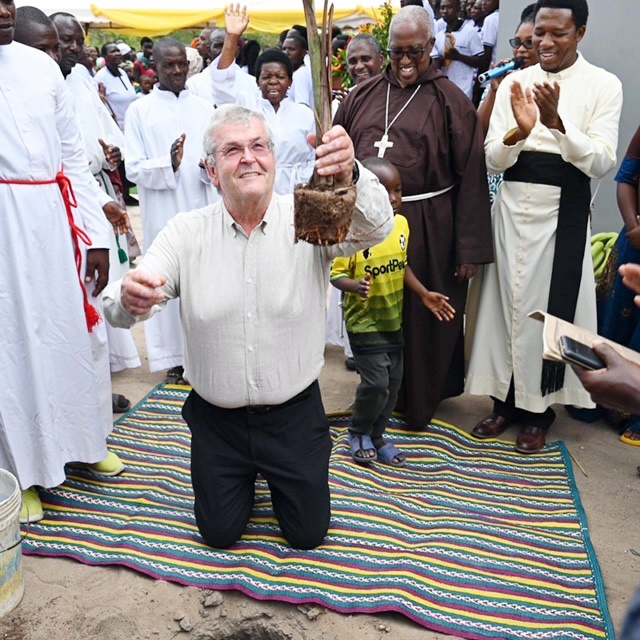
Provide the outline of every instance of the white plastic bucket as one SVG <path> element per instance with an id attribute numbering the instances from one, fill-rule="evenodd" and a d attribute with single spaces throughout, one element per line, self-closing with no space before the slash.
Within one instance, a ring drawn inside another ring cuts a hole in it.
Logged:
<path id="1" fill-rule="evenodd" d="M 0 618 L 11 611 L 21 601 L 24 591 L 22 560 L 22 549 L 20 533 L 19 516 L 21 508 L 21 492 L 16 478 L 8 471 L 0 469 Z"/>

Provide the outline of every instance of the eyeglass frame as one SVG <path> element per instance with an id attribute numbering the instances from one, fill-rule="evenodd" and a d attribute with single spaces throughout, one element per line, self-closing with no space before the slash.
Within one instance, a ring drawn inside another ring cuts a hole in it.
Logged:
<path id="1" fill-rule="evenodd" d="M 401 61 L 406 55 L 412 62 L 419 62 L 423 57 L 429 46 L 433 42 L 434 38 L 431 38 L 424 47 L 413 47 L 409 49 L 404 49 L 395 47 L 387 49 L 386 52 L 390 59 L 392 60 Z"/>
<path id="2" fill-rule="evenodd" d="M 251 155 L 255 157 L 262 157 L 273 152 L 275 146 L 272 140 L 259 138 L 260 139 L 253 140 L 250 144 L 240 145 L 233 145 L 216 149 L 215 154 L 209 154 L 209 157 L 219 155 L 228 160 L 240 157 L 248 150 Z M 256 146 L 261 146 L 264 145 L 264 148 L 256 149 Z"/>
<path id="3" fill-rule="evenodd" d="M 513 49 L 517 49 L 521 46 L 528 50 L 533 50 L 533 44 L 532 39 L 528 39 L 523 41 L 516 37 L 509 39 L 509 44 Z"/>

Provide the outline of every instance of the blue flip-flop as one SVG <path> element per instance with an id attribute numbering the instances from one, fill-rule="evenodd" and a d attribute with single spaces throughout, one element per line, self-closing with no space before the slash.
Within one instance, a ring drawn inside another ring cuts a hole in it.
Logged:
<path id="1" fill-rule="evenodd" d="M 379 462 L 395 467 L 404 467 L 406 463 L 406 456 L 393 444 L 388 442 L 381 447 L 377 449 L 377 458 Z M 400 461 L 395 459 L 401 457 Z"/>
<path id="2" fill-rule="evenodd" d="M 378 456 L 374 445 L 369 435 L 349 432 L 348 436 L 352 459 L 358 464 L 367 465 L 376 460 Z M 367 451 L 372 451 L 374 455 L 370 457 L 366 457 L 361 454 Z"/>

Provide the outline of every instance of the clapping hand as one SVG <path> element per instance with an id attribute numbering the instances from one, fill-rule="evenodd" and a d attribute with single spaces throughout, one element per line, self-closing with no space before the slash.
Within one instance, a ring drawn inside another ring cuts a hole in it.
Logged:
<path id="1" fill-rule="evenodd" d="M 171 150 L 170 151 L 172 168 L 174 172 L 178 170 L 183 158 L 184 148 L 184 142 L 187 134 L 183 134 L 175 140 L 171 146 Z"/>
<path id="2" fill-rule="evenodd" d="M 523 139 L 527 137 L 533 129 L 537 121 L 538 109 L 534 100 L 533 93 L 530 87 L 523 91 L 522 86 L 515 80 L 511 87 L 511 104 L 513 113 L 517 124 Z"/>
<path id="3" fill-rule="evenodd" d="M 533 98 L 538 108 L 540 116 L 541 123 L 550 129 L 554 129 L 564 133 L 564 127 L 561 119 L 558 113 L 558 107 L 560 91 L 560 87 L 558 83 L 554 82 L 553 86 L 546 82 L 542 84 L 535 84 L 533 88 Z"/>

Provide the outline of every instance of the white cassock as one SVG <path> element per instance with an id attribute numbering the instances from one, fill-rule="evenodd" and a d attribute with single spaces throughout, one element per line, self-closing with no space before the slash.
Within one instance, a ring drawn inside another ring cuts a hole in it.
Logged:
<path id="1" fill-rule="evenodd" d="M 593 407 L 590 397 L 571 369 L 567 366 L 563 389 L 542 397 L 540 387 L 542 364 L 542 323 L 527 317 L 531 311 L 547 309 L 553 262 L 560 195 L 560 187 L 506 180 L 501 186 L 492 210 L 495 262 L 485 267 L 483 276 L 472 283 L 467 311 L 467 337 L 470 354 L 466 385 L 466 392 L 505 399 L 514 374 L 516 407 L 538 413 L 554 403 Z M 621 82 L 613 74 L 589 64 L 581 55 L 571 67 L 558 73 L 546 73 L 537 65 L 508 76 L 499 87 L 485 143 L 487 166 L 491 173 L 500 173 L 515 164 L 521 151 L 556 153 L 593 179 L 599 179 L 615 167 L 619 120 L 622 104 Z M 559 113 L 567 133 L 552 130 L 538 122 L 526 140 L 507 147 L 503 142 L 504 135 L 516 126 L 510 102 L 511 84 L 517 80 L 524 89 L 536 83 L 560 84 Z M 596 331 L 596 301 L 589 231 L 583 254 L 574 258 L 582 262 L 582 274 L 574 323 L 592 331 Z"/>
<path id="2" fill-rule="evenodd" d="M 245 91 L 235 92 L 236 83 L 235 77 L 242 73 L 234 63 L 228 69 L 220 70 L 216 69 L 213 73 L 219 93 L 223 94 L 228 102 L 232 102 L 263 114 L 270 128 L 275 146 L 276 164 L 276 176 L 274 190 L 279 194 L 283 195 L 292 193 L 296 184 L 306 183 L 312 175 L 315 159 L 315 150 L 307 143 L 307 135 L 316 131 L 314 115 L 310 108 L 303 104 L 299 104 L 286 98 L 281 102 L 277 112 L 269 101 L 263 98 L 257 86 L 250 92 Z"/>
<path id="3" fill-rule="evenodd" d="M 200 97 L 216 107 L 235 102 L 230 96 L 234 96 L 242 92 L 246 92 L 251 93 L 257 89 L 256 78 L 244 72 L 234 63 L 228 69 L 221 72 L 218 69 L 219 56 L 201 72 L 189 78 L 186 85 L 193 95 Z M 234 85 L 231 92 L 227 89 L 222 92 L 219 87 L 217 78 L 218 74 L 226 72 L 230 75 L 232 68 L 234 76 Z M 237 75 L 234 70 L 238 71 Z"/>
<path id="4" fill-rule="evenodd" d="M 71 72 L 66 79 L 66 84 L 74 97 L 74 103 L 90 171 L 104 190 L 102 204 L 117 199 L 108 176 L 103 171 L 110 169 L 98 139 L 102 139 L 106 144 L 117 146 L 124 151 L 124 136 L 113 119 L 100 98 L 90 75 L 84 66 L 76 64 L 73 69 L 80 67 L 87 71 L 86 75 Z M 131 331 L 113 327 L 108 323 L 104 323 L 110 370 L 115 372 L 140 366 L 141 362 Z M 110 234 L 110 259 L 109 282 L 123 278 L 129 268 L 126 234 L 116 235 L 112 228 Z"/>
<path id="5" fill-rule="evenodd" d="M 172 91 L 160 90 L 157 85 L 151 93 L 132 104 L 125 117 L 125 152 L 127 177 L 138 186 L 145 250 L 149 247 L 164 225 L 179 212 L 200 208 L 218 200 L 218 194 L 199 165 L 203 155 L 203 137 L 214 112 L 213 105 L 193 95 L 189 89 L 184 89 L 177 97 Z M 183 341 L 178 300 L 171 300 L 163 312 L 145 321 L 145 335 L 150 371 L 157 371 L 183 365 Z M 172 168 L 170 154 L 171 144 L 184 133 L 186 133 L 182 163 L 175 173 Z"/>
<path id="6" fill-rule="evenodd" d="M 98 83 L 95 78 L 87 68 L 87 67 L 82 64 L 78 63 L 72 67 L 71 75 L 79 77 L 92 84 L 96 91 L 98 90 Z"/>
<path id="7" fill-rule="evenodd" d="M 65 207 L 57 183 L 38 185 L 0 184 L 0 337 L 0 352 L 6 375 L 0 388 L 0 467 L 15 473 L 23 489 L 33 485 L 58 486 L 65 478 L 64 465 L 70 461 L 97 462 L 107 457 L 106 438 L 112 427 L 111 412 L 106 420 L 95 391 L 98 385 Z M 44 53 L 15 42 L 0 47 L 0 180 L 49 181 L 62 169 L 72 183 L 79 207 L 73 210 L 76 223 L 90 235 L 93 248 L 109 248 L 109 225 L 98 203 L 79 134 L 72 99 L 57 65 Z"/>

